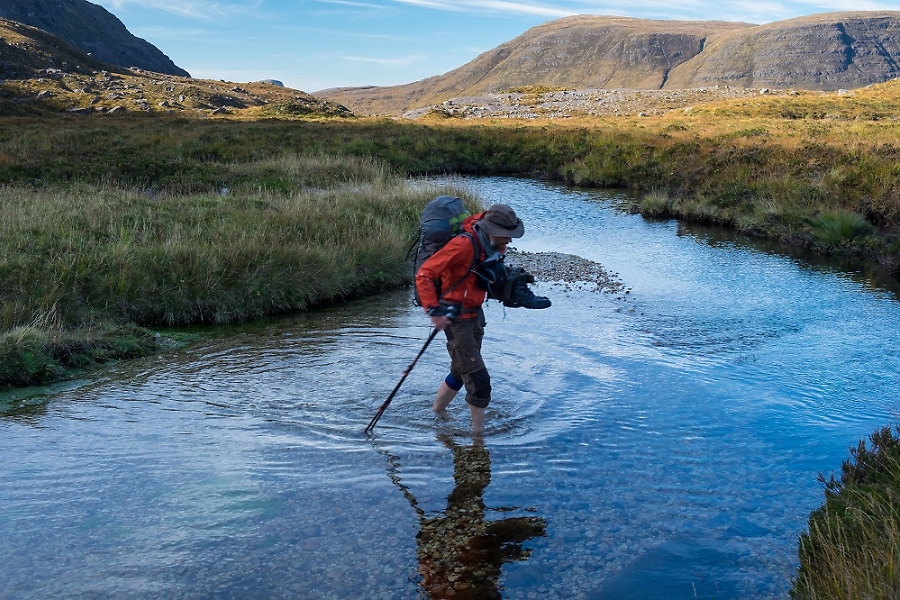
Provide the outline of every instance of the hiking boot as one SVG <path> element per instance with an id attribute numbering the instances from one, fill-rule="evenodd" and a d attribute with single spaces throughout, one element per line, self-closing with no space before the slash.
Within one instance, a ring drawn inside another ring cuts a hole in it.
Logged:
<path id="1" fill-rule="evenodd" d="M 512 283 L 510 291 L 510 298 L 502 303 L 508 307 L 522 307 L 532 309 L 543 309 L 551 306 L 551 302 L 548 298 L 535 295 L 528 286 L 528 280 L 533 278 L 528 274 L 523 272 L 520 276 L 516 276 Z"/>

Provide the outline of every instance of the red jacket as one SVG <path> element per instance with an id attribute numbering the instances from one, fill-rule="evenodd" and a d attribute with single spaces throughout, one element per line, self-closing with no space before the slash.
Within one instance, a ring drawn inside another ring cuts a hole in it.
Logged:
<path id="1" fill-rule="evenodd" d="M 483 217 L 484 211 L 468 217 L 463 223 L 462 229 L 473 237 L 459 235 L 451 239 L 446 245 L 425 261 L 416 274 L 415 283 L 423 308 L 427 311 L 439 305 L 439 300 L 462 305 L 462 311 L 458 318 L 473 318 L 486 298 L 486 291 L 479 287 L 477 277 L 469 268 L 485 259 L 486 255 L 477 234 L 473 230 L 474 223 Z M 443 295 L 439 298 L 437 288 L 438 282 Z M 476 245 L 478 249 L 478 260 L 474 261 Z"/>

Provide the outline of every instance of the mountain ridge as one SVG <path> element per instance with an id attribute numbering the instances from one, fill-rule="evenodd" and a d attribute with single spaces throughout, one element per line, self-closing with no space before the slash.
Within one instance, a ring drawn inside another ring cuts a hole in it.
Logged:
<path id="1" fill-rule="evenodd" d="M 460 97 L 500 93 L 522 87 L 561 89 L 625 89 L 670 90 L 717 86 L 785 88 L 831 91 L 880 83 L 900 75 L 900 11 L 846 11 L 818 14 L 761 25 L 715 21 L 667 21 L 584 15 L 567 17 L 539 25 L 447 73 L 403 85 L 333 88 L 317 91 L 312 94 L 342 104 L 358 114 L 399 115 Z"/>
<path id="2" fill-rule="evenodd" d="M 113 65 L 125 68 L 133 67 L 164 74 L 190 78 L 190 73 L 179 67 L 167 56 L 152 44 L 133 35 L 117 17 L 102 7 L 85 0 L 0 0 L 0 17 L 28 25 L 53 34 L 94 58 Z"/>
<path id="3" fill-rule="evenodd" d="M 210 116 L 283 119 L 351 116 L 345 107 L 312 96 L 303 92 L 265 81 L 239 84 L 175 76 L 136 68 L 123 68 L 108 64 L 84 53 L 51 33 L 18 22 L 0 18 L 0 116 L 87 115 L 136 114 L 146 115 L 157 114 L 206 117 Z"/>

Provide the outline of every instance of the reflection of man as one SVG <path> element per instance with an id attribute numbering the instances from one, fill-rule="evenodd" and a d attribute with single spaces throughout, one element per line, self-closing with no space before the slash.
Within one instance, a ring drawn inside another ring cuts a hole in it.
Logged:
<path id="1" fill-rule="evenodd" d="M 487 448 L 479 445 L 463 447 L 447 442 L 454 454 L 454 472 L 455 488 L 448 498 L 447 509 L 443 515 L 428 518 L 416 507 L 421 520 L 420 531 L 417 537 L 417 549 L 422 587 L 431 598 L 482 599 L 501 598 L 498 583 L 503 563 L 526 559 L 531 551 L 522 548 L 521 543 L 533 537 L 545 535 L 545 520 L 537 517 L 513 517 L 492 521 L 486 521 L 483 493 L 490 481 L 490 456 Z"/>

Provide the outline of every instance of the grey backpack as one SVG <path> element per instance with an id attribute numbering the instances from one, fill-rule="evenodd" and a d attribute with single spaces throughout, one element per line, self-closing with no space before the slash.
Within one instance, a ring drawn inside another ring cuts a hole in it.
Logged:
<path id="1" fill-rule="evenodd" d="M 461 233 L 463 221 L 470 216 L 461 198 L 444 195 L 432 199 L 423 209 L 420 216 L 420 223 L 419 236 L 415 245 L 416 249 L 413 262 L 413 278 L 426 260 L 448 243 L 452 237 Z M 421 302 L 415 290 L 415 304 L 421 307 Z"/>

